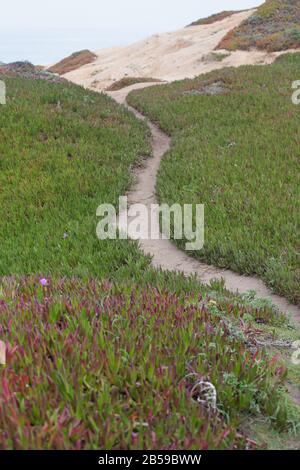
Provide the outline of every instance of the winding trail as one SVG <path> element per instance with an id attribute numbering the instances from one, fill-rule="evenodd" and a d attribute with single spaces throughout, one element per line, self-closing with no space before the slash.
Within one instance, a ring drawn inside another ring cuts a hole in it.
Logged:
<path id="1" fill-rule="evenodd" d="M 295 323 L 300 327 L 300 310 L 297 306 L 293 305 L 286 299 L 272 293 L 268 287 L 259 279 L 254 277 L 240 275 L 230 270 L 215 267 L 207 265 L 189 256 L 165 238 L 161 238 L 156 240 L 150 240 L 140 239 L 140 247 L 144 253 L 151 256 L 153 266 L 165 270 L 184 273 L 184 275 L 196 275 L 202 283 L 206 284 L 215 279 L 224 279 L 226 287 L 229 291 L 243 293 L 252 290 L 257 292 L 258 297 L 271 300 L 283 313 L 290 314 Z M 152 204 L 157 204 L 156 195 L 156 179 L 161 160 L 164 154 L 170 149 L 171 139 L 155 125 L 147 120 L 152 136 L 152 144 L 153 158 L 146 159 L 144 167 L 135 170 L 136 183 L 127 196 L 129 205 L 139 203 L 145 204 L 149 209 Z M 127 104 L 126 99 L 129 93 L 133 90 L 140 89 L 154 85 L 154 83 L 140 83 L 115 92 L 110 92 L 109 95 L 119 103 L 125 106 L 140 120 L 146 120 L 146 117 Z M 120 214 L 119 226 L 122 228 L 122 214 Z M 157 219 L 155 230 L 159 232 L 159 224 Z"/>

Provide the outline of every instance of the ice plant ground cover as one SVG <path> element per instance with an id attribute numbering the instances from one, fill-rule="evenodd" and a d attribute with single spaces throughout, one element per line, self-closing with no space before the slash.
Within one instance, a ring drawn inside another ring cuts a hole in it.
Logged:
<path id="1" fill-rule="evenodd" d="M 300 63 L 300 54 L 290 54 L 279 59 L 272 66 L 244 66 L 237 69 L 228 68 L 195 78 L 133 92 L 129 96 L 129 102 L 172 136 L 173 144 L 170 152 L 163 158 L 158 177 L 158 195 L 160 203 L 200 203 L 205 205 L 205 248 L 194 253 L 199 259 L 246 274 L 256 274 L 268 283 L 271 288 L 298 304 L 300 300 L 299 241 L 300 188 L 299 179 L 299 108 L 292 103 L 292 83 L 299 77 Z M 214 95 L 205 92 L 209 89 L 214 89 L 214 84 L 224 84 Z M 184 247 L 185 240 L 175 242 Z"/>
<path id="2" fill-rule="evenodd" d="M 66 83 L 58 84 L 4 77 L 9 97 L 0 114 L 0 199 L 2 217 L 0 221 L 0 340 L 6 344 L 1 353 L 0 378 L 0 449 L 178 449 L 243 449 L 258 446 L 295 447 L 289 439 L 298 439 L 299 409 L 291 400 L 290 385 L 299 391 L 299 366 L 291 363 L 291 344 L 300 337 L 281 315 L 252 294 L 238 297 L 225 291 L 220 282 L 204 287 L 195 279 L 151 269 L 149 260 L 138 251 L 136 244 L 124 241 L 100 242 L 96 236 L 96 209 L 103 201 L 115 204 L 132 182 L 131 170 L 141 156 L 148 156 L 150 152 L 147 128 L 106 97 Z M 17 276 L 32 273 L 35 277 Z M 215 389 L 216 397 L 208 394 Z"/>
<path id="3" fill-rule="evenodd" d="M 286 320 L 267 305 L 256 306 L 246 299 L 242 301 L 229 294 L 207 296 L 198 292 L 177 295 L 165 289 L 122 284 L 115 286 L 107 282 L 41 279 L 35 278 L 2 281 L 0 296 L 0 335 L 7 342 L 6 365 L 0 368 L 0 449 L 207 449 L 244 449 L 256 446 L 245 434 L 242 428 L 257 417 L 270 423 L 275 430 L 290 430 L 300 417 L 288 402 L 285 392 L 286 368 L 282 359 L 273 351 L 257 345 L 258 339 L 268 344 L 267 337 L 275 339 L 274 330 L 286 327 Z M 217 393 L 217 406 L 215 410 L 196 401 L 206 397 L 198 395 L 195 385 L 203 380 L 213 384 Z M 266 332 L 263 327 L 272 329 L 272 334 Z"/>
<path id="4" fill-rule="evenodd" d="M 150 262 L 139 253 L 135 245 L 123 242 L 98 241 L 96 234 L 96 208 L 103 203 L 117 204 L 119 198 L 132 183 L 132 168 L 140 156 L 147 156 L 150 152 L 147 128 L 130 114 L 107 97 L 68 83 L 52 84 L 44 81 L 0 76 L 5 81 L 7 93 L 7 105 L 1 106 L 0 121 L 0 242 L 1 246 L 0 275 L 25 274 L 41 272 L 60 275 L 122 277 L 141 275 Z"/>

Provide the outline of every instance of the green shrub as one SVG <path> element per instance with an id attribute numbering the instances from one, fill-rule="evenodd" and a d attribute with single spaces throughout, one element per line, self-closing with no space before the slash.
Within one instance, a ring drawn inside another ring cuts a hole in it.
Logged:
<path id="1" fill-rule="evenodd" d="M 221 41 L 217 48 L 232 50 L 242 49 L 248 50 L 254 47 L 267 50 L 271 52 L 285 50 L 290 48 L 299 47 L 300 42 L 298 33 L 300 20 L 300 2 L 297 0 L 267 0 L 263 5 L 259 7 L 253 15 L 236 28 L 228 33 Z"/>

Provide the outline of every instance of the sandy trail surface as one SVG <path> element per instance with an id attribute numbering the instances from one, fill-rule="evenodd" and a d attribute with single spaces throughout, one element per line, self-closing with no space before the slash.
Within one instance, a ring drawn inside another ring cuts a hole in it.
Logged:
<path id="1" fill-rule="evenodd" d="M 208 25 L 203 25 L 184 28 L 171 33 L 158 34 L 144 40 L 128 46 L 105 49 L 98 52 L 96 61 L 63 76 L 76 83 L 95 90 L 104 90 L 116 81 L 124 77 L 147 77 L 162 80 L 167 82 L 187 78 L 192 78 L 203 73 L 229 66 L 234 66 L 258 64 L 271 64 L 281 53 L 270 53 L 256 50 L 248 51 L 223 52 L 222 61 L 220 55 L 221 51 L 214 51 L 223 37 L 230 31 L 255 12 L 255 9 L 249 11 L 235 14 L 221 21 Z"/>
<path id="2" fill-rule="evenodd" d="M 253 290 L 257 292 L 258 297 L 271 300 L 282 312 L 291 315 L 294 321 L 300 326 L 300 309 L 296 306 L 291 304 L 284 298 L 274 294 L 267 287 L 259 278 L 240 275 L 232 271 L 207 265 L 191 257 L 185 252 L 179 249 L 167 239 L 163 238 L 156 240 L 139 239 L 140 246 L 143 252 L 152 257 L 152 263 L 154 267 L 166 270 L 184 273 L 186 275 L 196 275 L 200 281 L 206 284 L 215 279 L 224 279 L 226 287 L 229 291 L 243 293 Z M 151 205 L 157 203 L 156 196 L 156 179 L 161 160 L 163 156 L 170 148 L 171 139 L 157 127 L 152 123 L 147 120 L 152 136 L 152 145 L 153 157 L 146 160 L 144 166 L 136 170 L 136 183 L 132 189 L 128 194 L 128 205 L 139 203 L 145 204 L 149 210 Z M 139 119 L 146 119 L 138 111 L 127 105 L 126 100 L 127 96 L 130 91 L 150 86 L 152 85 L 148 83 L 144 84 L 137 84 L 116 92 L 110 92 L 109 95 L 119 103 L 125 105 Z M 119 224 L 120 229 L 123 229 L 123 215 L 121 212 Z M 154 230 L 159 233 L 159 224 L 158 217 L 155 221 L 156 227 Z M 146 226 L 149 220 L 145 220 Z"/>

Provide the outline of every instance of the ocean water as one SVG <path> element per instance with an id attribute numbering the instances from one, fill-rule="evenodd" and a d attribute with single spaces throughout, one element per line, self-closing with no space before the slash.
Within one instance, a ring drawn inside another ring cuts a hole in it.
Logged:
<path id="1" fill-rule="evenodd" d="M 7 63 L 20 60 L 22 61 L 26 60 L 38 65 L 50 65 L 64 58 L 74 52 L 84 49 L 89 49 L 93 51 L 98 51 L 101 49 L 110 47 L 130 44 L 153 34 L 164 32 L 169 29 L 164 25 L 146 25 L 142 24 L 130 29 L 125 25 L 121 27 L 117 25 L 103 24 L 98 28 L 64 29 L 40 30 L 32 31 L 28 30 L 20 31 L 10 31 L 0 30 L 0 62 Z M 176 25 L 175 29 L 180 26 Z M 170 27 L 170 31 L 174 28 Z"/>
<path id="2" fill-rule="evenodd" d="M 98 30 L 82 30 L 64 31 L 55 30 L 51 31 L 44 31 L 32 32 L 28 31 L 20 32 L 6 32 L 0 31 L 0 62 L 8 63 L 19 60 L 27 60 L 35 64 L 47 65 L 54 63 L 72 53 L 82 49 L 86 49 L 97 50 L 115 45 L 119 45 L 123 41 L 116 35 L 108 35 Z"/>

